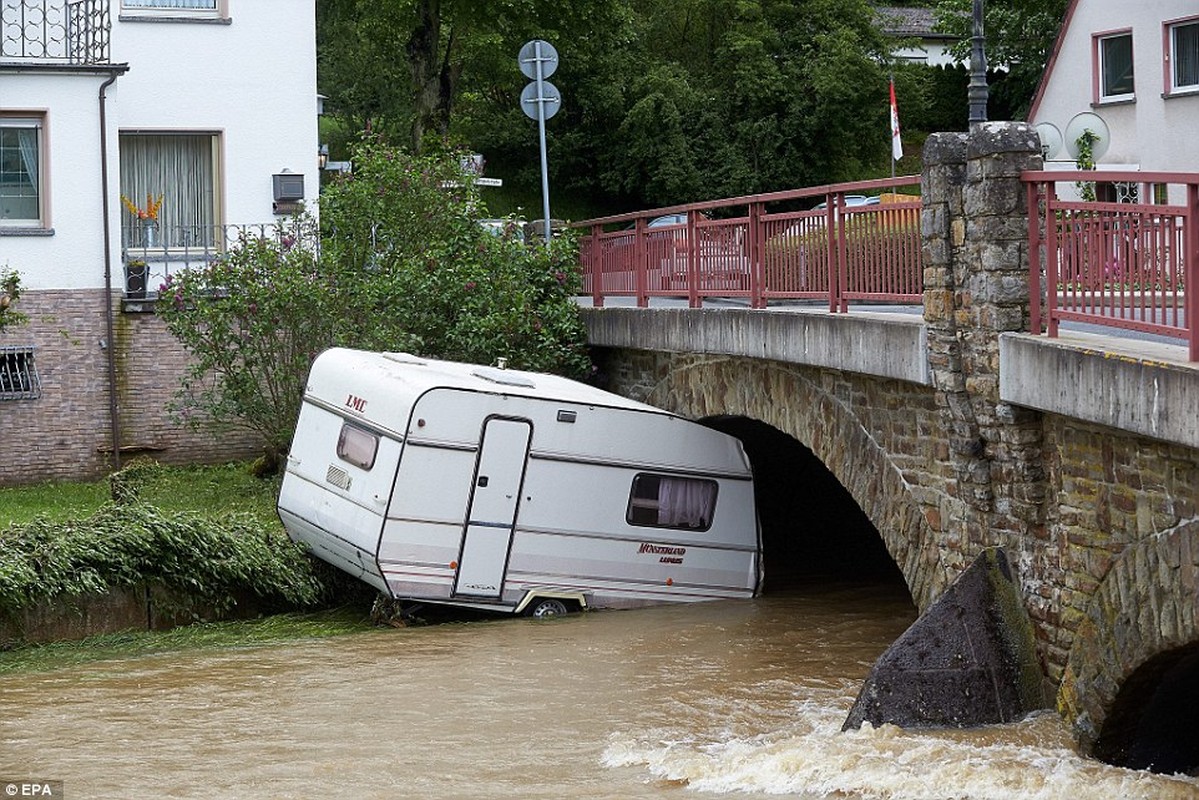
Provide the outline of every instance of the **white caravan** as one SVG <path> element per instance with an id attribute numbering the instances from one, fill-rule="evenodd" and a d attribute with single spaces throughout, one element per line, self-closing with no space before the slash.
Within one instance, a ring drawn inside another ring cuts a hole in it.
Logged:
<path id="1" fill-rule="evenodd" d="M 291 538 L 307 544 L 314 554 L 395 598 L 541 616 L 590 607 L 621 607 L 754 596 L 761 582 L 760 544 L 750 465 L 738 439 L 660 410 L 558 376 L 419 358 L 405 354 L 332 349 L 320 354 L 312 367 L 280 493 L 278 512 Z"/>

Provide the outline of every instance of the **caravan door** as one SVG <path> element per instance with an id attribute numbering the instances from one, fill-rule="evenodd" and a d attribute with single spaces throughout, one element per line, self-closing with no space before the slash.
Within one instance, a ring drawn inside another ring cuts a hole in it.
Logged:
<path id="1" fill-rule="evenodd" d="M 500 599 L 523 481 L 532 425 L 527 419 L 490 418 L 485 423 L 476 466 L 472 496 L 468 510 L 454 591 L 454 595 Z"/>

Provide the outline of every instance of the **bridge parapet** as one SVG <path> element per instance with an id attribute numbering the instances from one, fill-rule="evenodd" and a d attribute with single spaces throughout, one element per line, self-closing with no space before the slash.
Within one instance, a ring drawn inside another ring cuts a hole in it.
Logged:
<path id="1" fill-rule="evenodd" d="M 967 134 L 934 135 L 926 146 L 922 198 L 925 291 L 923 314 L 830 314 L 817 309 L 584 309 L 592 344 L 610 349 L 615 389 L 690 416 L 741 414 L 767 423 L 797 438 L 828 467 L 873 522 L 922 610 L 986 547 L 1003 547 L 1011 554 L 1036 632 L 1039 657 L 1062 712 L 1086 747 L 1103 740 L 1105 718 L 1113 707 L 1141 707 L 1117 698 L 1136 672 L 1176 651 L 1199 648 L 1199 368 L 1180 347 L 1133 344 L 1121 353 L 1116 339 L 1075 333 L 1053 340 L 1027 333 L 1031 305 L 1028 195 L 1020 174 L 1040 166 L 1036 135 L 1024 124 L 993 124 Z M 1120 712 L 1113 726 L 1137 722 Z"/>

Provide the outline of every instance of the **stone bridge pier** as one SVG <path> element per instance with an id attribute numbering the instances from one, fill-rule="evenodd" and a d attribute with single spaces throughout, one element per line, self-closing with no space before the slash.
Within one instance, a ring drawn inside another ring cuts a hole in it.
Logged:
<path id="1" fill-rule="evenodd" d="M 1039 142 L 1030 125 L 988 122 L 968 134 L 936 134 L 925 144 L 923 185 L 924 316 L 871 312 L 832 314 L 816 308 L 597 308 L 582 312 L 611 390 L 693 418 L 749 418 L 809 451 L 847 493 L 901 573 L 919 610 L 926 610 L 980 553 L 995 546 L 1008 552 L 1032 623 L 1047 697 L 1067 720 L 1084 750 L 1115 764 L 1166 771 L 1199 767 L 1199 437 L 1199 369 L 1179 359 L 1118 354 L 1105 337 L 1028 335 L 1030 297 L 1045 287 L 1029 285 L 1028 210 L 1021 172 L 1041 167 Z M 776 485 L 781 492 L 801 491 L 805 471 Z M 835 525 L 822 536 L 840 535 Z"/>

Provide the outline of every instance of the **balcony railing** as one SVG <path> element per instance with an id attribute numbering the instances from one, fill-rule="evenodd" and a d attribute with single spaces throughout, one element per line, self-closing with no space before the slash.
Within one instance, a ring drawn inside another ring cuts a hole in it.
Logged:
<path id="1" fill-rule="evenodd" d="M 139 224 L 122 228 L 122 247 L 125 276 L 124 293 L 127 300 L 154 300 L 170 276 L 183 270 L 204 267 L 248 238 L 271 240 L 286 248 L 300 244 L 315 250 L 320 247 L 314 233 L 292 222 L 200 226 L 166 226 Z"/>
<path id="2" fill-rule="evenodd" d="M 1050 337 L 1057 336 L 1061 322 L 1085 323 L 1188 340 L 1190 361 L 1199 361 L 1199 337 L 1195 328 L 1199 311 L 1199 292 L 1190 291 L 1199 279 L 1199 175 L 1191 174 L 1140 172 L 1053 172 L 1025 173 L 1029 206 L 1039 212 L 1030 216 L 1030 266 L 1032 285 L 1043 289 L 1032 294 L 1031 326 L 1034 333 L 1044 328 Z M 1130 202 L 1084 202 L 1058 199 L 1054 184 L 1072 185 L 1076 182 L 1101 183 L 1122 186 Z M 1142 201 L 1164 188 L 1174 202 L 1150 203 Z"/>
<path id="3" fill-rule="evenodd" d="M 642 307 L 653 297 L 684 298 L 695 308 L 707 298 L 745 298 L 754 307 L 763 307 L 771 300 L 825 300 L 831 311 L 847 311 L 850 302 L 919 304 L 922 300 L 922 276 L 919 196 L 896 191 L 920 186 L 918 175 L 819 187 L 699 203 L 586 221 L 575 225 L 589 231 L 579 242 L 585 291 L 599 307 L 606 297 L 631 296 Z"/>
<path id="4" fill-rule="evenodd" d="M 80 65 L 105 64 L 109 62 L 111 21 L 110 0 L 0 0 L 0 62 L 40 63 Z"/>

